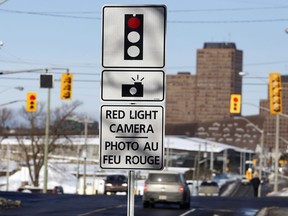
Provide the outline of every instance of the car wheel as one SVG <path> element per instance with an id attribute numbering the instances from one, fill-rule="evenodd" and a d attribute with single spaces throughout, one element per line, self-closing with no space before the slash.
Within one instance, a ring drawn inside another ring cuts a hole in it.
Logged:
<path id="1" fill-rule="evenodd" d="M 143 208 L 149 208 L 149 202 L 148 201 L 144 201 L 143 204 Z"/>
<path id="2" fill-rule="evenodd" d="M 190 203 L 180 203 L 180 208 L 183 209 L 189 209 L 190 207 Z"/>

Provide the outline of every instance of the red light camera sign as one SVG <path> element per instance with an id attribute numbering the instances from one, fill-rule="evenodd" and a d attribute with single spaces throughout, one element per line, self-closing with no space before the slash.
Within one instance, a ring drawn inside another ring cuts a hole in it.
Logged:
<path id="1" fill-rule="evenodd" d="M 103 23 L 102 24 L 102 66 L 105 68 L 163 68 L 165 65 L 165 45 L 166 23 L 166 7 L 163 5 L 149 6 L 104 6 L 102 16 Z"/>

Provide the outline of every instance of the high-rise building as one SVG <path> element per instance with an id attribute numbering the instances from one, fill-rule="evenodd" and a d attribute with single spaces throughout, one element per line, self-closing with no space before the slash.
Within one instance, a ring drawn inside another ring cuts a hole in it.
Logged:
<path id="1" fill-rule="evenodd" d="M 237 50 L 235 43 L 205 43 L 203 49 L 197 49 L 197 68 L 196 75 L 192 75 L 188 73 L 180 73 L 176 75 L 167 75 L 166 123 L 185 123 L 199 121 L 211 121 L 226 118 L 231 116 L 229 108 L 230 106 L 230 94 L 242 94 L 242 79 L 239 73 L 242 69 L 243 54 L 241 50 Z"/>

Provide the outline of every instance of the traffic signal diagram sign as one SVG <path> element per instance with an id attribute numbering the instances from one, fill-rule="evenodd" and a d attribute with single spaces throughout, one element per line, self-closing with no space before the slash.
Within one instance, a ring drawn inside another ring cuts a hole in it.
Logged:
<path id="1" fill-rule="evenodd" d="M 241 113 L 241 95 L 239 94 L 231 94 L 230 99 L 230 113 L 238 114 Z"/>
<path id="2" fill-rule="evenodd" d="M 102 67 L 107 68 L 163 68 L 165 65 L 165 46 L 166 24 L 166 5 L 148 5 L 130 6 L 120 5 L 118 6 L 108 5 L 103 7 L 102 20 Z"/>
<path id="3" fill-rule="evenodd" d="M 37 93 L 35 92 L 29 92 L 27 93 L 26 104 L 26 111 L 29 112 L 36 112 L 37 108 Z"/>
<path id="4" fill-rule="evenodd" d="M 61 83 L 60 98 L 63 100 L 71 100 L 72 98 L 72 90 L 73 78 L 73 74 L 68 73 L 64 73 L 62 74 Z"/>
<path id="5" fill-rule="evenodd" d="M 270 113 L 273 114 L 277 114 L 282 113 L 282 90 L 281 77 L 280 73 L 270 73 L 269 76 L 269 91 L 270 109 Z"/>

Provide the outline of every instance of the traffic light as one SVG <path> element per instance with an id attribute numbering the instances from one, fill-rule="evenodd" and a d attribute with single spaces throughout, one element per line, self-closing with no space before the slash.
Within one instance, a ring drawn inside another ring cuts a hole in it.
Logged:
<path id="1" fill-rule="evenodd" d="M 61 83 L 60 98 L 63 100 L 71 100 L 72 98 L 72 88 L 73 78 L 73 74 L 67 73 L 63 73 L 61 79 Z"/>
<path id="2" fill-rule="evenodd" d="M 282 113 L 282 90 L 281 81 L 281 77 L 280 73 L 270 73 L 269 76 L 269 90 L 270 108 L 270 113 L 273 114 L 277 114 Z"/>
<path id="3" fill-rule="evenodd" d="M 230 113 L 240 113 L 241 111 L 241 95 L 239 94 L 231 94 L 230 99 Z"/>
<path id="4" fill-rule="evenodd" d="M 124 60 L 143 60 L 143 27 L 144 15 L 142 14 L 125 14 L 125 22 L 124 47 Z"/>
<path id="5" fill-rule="evenodd" d="M 36 112 L 37 106 L 37 93 L 35 92 L 29 92 L 27 93 L 26 104 L 26 111 L 29 112 Z"/>
<path id="6" fill-rule="evenodd" d="M 246 179 L 250 181 L 252 178 L 252 170 L 250 167 L 247 171 L 246 169 Z"/>

